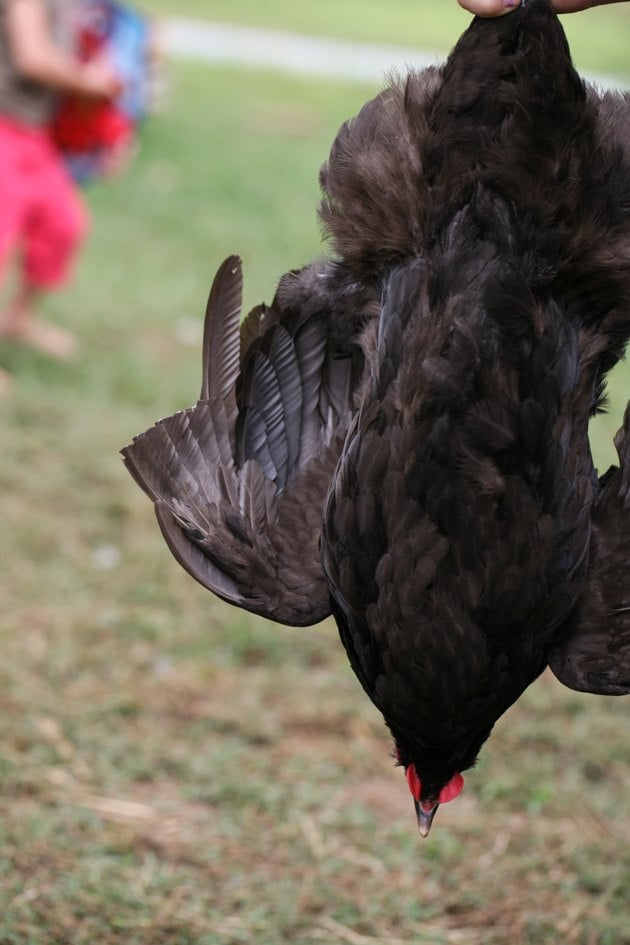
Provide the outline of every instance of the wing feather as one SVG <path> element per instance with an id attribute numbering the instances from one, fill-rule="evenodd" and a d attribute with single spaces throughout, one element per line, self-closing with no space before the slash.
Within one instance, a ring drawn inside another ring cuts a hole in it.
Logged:
<path id="1" fill-rule="evenodd" d="M 122 450 L 128 470 L 154 503 L 158 522 L 172 554 L 193 577 L 224 600 L 283 623 L 305 625 L 319 621 L 330 613 L 329 593 L 319 558 L 319 540 L 325 499 L 352 412 L 351 355 L 338 356 L 330 329 L 333 302 L 325 312 L 297 305 L 254 308 L 238 333 L 242 280 L 240 260 L 231 256 L 219 269 L 209 297 L 204 336 L 204 374 L 201 400 L 193 407 L 161 420 Z"/>
<path id="2" fill-rule="evenodd" d="M 562 683 L 575 690 L 610 695 L 622 695 L 630 692 L 630 582 L 628 573 L 630 562 L 630 403 L 626 410 L 623 426 L 615 437 L 620 463 L 618 468 L 613 467 L 602 479 L 602 489 L 592 511 L 593 532 L 589 568 L 585 587 L 580 604 L 565 627 L 563 639 L 548 654 L 548 662 L 553 672 Z"/>
<path id="3" fill-rule="evenodd" d="M 224 398 L 233 387 L 238 370 L 240 345 L 239 330 L 242 301 L 242 265 L 239 257 L 232 255 L 225 260 L 217 272 L 208 300 L 204 325 L 203 350 L 203 370 L 201 399 Z"/>

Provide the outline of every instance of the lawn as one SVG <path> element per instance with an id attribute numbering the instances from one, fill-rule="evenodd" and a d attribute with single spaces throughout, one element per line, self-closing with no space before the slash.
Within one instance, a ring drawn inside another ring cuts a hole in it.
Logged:
<path id="1" fill-rule="evenodd" d="M 429 840 L 420 842 L 404 777 L 391 763 L 387 731 L 350 672 L 331 623 L 305 631 L 284 629 L 226 607 L 180 571 L 161 541 L 150 507 L 123 469 L 117 450 L 154 419 L 193 402 L 198 392 L 201 321 L 210 279 L 221 258 L 236 250 L 244 257 L 247 306 L 271 297 L 278 275 L 323 251 L 316 216 L 317 172 L 338 126 L 374 89 L 173 63 L 167 105 L 146 127 L 140 154 L 126 176 L 88 191 L 94 230 L 71 289 L 47 302 L 47 315 L 80 335 L 82 358 L 62 366 L 17 347 L 2 345 L 0 364 L 15 374 L 14 392 L 1 403 L 0 510 L 4 539 L 0 547 L 0 702 L 4 724 L 0 741 L 0 945 L 344 945 L 627 945 L 630 878 L 627 701 L 573 694 L 545 675 L 499 723 L 459 801 L 440 811 Z M 608 429 L 617 425 L 629 384 L 626 366 L 616 373 L 611 412 L 595 433 L 602 466 L 612 455 Z M 258 5 L 242 4 L 256 22 Z"/>

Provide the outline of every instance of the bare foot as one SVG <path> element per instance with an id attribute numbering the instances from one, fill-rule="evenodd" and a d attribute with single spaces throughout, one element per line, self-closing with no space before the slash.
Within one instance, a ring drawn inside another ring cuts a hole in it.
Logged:
<path id="1" fill-rule="evenodd" d="M 25 344 L 55 359 L 64 361 L 69 360 L 77 354 L 78 344 L 75 336 L 65 330 L 34 317 L 30 317 L 14 324 L 0 323 L 0 339 L 4 338 Z"/>

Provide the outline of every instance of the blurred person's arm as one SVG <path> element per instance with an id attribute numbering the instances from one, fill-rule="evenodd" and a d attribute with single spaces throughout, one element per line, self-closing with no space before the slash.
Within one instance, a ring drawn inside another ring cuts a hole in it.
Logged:
<path id="1" fill-rule="evenodd" d="M 6 23 L 8 39 L 15 68 L 25 78 L 63 91 L 108 98 L 114 96 L 120 89 L 120 83 L 110 65 L 101 58 L 88 63 L 83 63 L 57 46 L 51 34 L 46 8 L 42 0 L 11 0 L 6 7 Z"/>
<path id="2" fill-rule="evenodd" d="M 458 0 L 460 6 L 472 13 L 479 16 L 492 17 L 511 12 L 520 6 L 520 0 Z M 561 13 L 575 12 L 601 5 L 606 5 L 611 3 L 624 2 L 624 0 L 554 0 L 553 4 L 556 12 Z"/>

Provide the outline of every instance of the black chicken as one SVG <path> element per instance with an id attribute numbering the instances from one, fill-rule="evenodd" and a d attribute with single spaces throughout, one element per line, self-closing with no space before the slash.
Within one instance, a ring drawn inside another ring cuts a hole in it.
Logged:
<path id="1" fill-rule="evenodd" d="M 630 97 L 587 89 L 574 70 L 561 27 L 548 0 L 533 0 L 506 18 L 474 20 L 443 67 L 415 73 L 382 92 L 340 130 L 321 176 L 324 197 L 321 212 L 337 256 L 283 276 L 271 307 L 254 309 L 240 329 L 241 265 L 230 256 L 217 273 L 209 300 L 203 351 L 203 387 L 196 406 L 158 423 L 123 450 L 127 467 L 154 503 L 165 540 L 189 574 L 226 601 L 285 624 L 308 626 L 333 613 L 353 669 L 390 729 L 414 799 L 420 831 L 426 836 L 438 805 L 455 797 L 495 722 L 547 665 L 567 687 L 612 695 L 630 691 L 630 407 L 616 441 L 620 464 L 598 480 L 588 443 L 588 420 L 602 403 L 605 373 L 619 360 L 630 332 Z"/>

